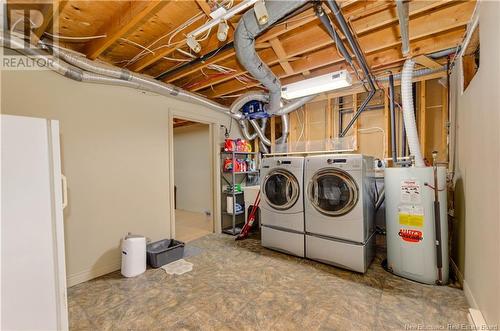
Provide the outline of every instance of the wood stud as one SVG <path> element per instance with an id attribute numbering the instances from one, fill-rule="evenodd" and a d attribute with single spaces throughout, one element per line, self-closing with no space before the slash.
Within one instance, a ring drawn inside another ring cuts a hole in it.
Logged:
<path id="1" fill-rule="evenodd" d="M 424 159 L 426 158 L 426 116 L 427 118 L 426 111 L 427 113 L 426 104 L 426 81 L 421 81 L 420 85 L 419 112 L 419 135 L 421 147 L 421 152 Z"/>
<path id="2" fill-rule="evenodd" d="M 391 141 L 391 135 L 393 134 L 391 131 L 390 112 L 389 97 L 389 93 L 387 88 L 384 88 L 383 94 L 384 102 L 384 118 L 385 144 L 385 148 L 383 152 L 384 158 L 388 158 L 392 152 Z"/>

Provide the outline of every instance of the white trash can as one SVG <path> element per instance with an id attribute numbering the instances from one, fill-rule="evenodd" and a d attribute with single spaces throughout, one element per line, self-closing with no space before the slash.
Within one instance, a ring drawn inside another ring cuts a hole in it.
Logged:
<path id="1" fill-rule="evenodd" d="M 133 277 L 142 274 L 146 269 L 146 237 L 139 235 L 133 235 L 129 233 L 122 241 L 122 255 L 121 274 L 125 277 Z"/>

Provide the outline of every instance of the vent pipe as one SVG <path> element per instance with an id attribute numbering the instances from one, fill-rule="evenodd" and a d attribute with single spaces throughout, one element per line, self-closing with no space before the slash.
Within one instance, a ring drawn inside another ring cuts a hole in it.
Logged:
<path id="1" fill-rule="evenodd" d="M 402 51 L 403 57 L 407 57 L 410 53 L 409 32 L 409 5 L 407 0 L 396 0 L 396 5 L 400 28 L 400 32 L 402 44 Z"/>
<path id="2" fill-rule="evenodd" d="M 260 59 L 255 48 L 255 38 L 260 34 L 282 18 L 293 12 L 306 4 L 307 0 L 295 0 L 291 1 L 271 0 L 266 0 L 265 4 L 268 14 L 268 20 L 266 24 L 261 25 L 257 19 L 253 9 L 249 10 L 241 17 L 234 35 L 234 41 L 237 59 L 240 63 L 249 73 L 269 90 L 269 103 L 268 110 L 269 114 L 273 115 L 277 114 L 280 109 L 281 97 L 281 82 L 264 62 Z"/>
<path id="3" fill-rule="evenodd" d="M 406 133 L 410 154 L 414 156 L 415 160 L 415 165 L 418 167 L 425 167 L 425 165 L 421 152 L 415 117 L 413 98 L 412 85 L 413 70 L 415 62 L 411 59 L 405 61 L 403 68 L 401 83 L 403 113 L 403 117 Z"/>
<path id="4" fill-rule="evenodd" d="M 396 123 L 395 104 L 394 81 L 392 72 L 390 72 L 389 77 L 389 99 L 390 113 L 391 135 L 391 152 L 394 165 L 397 164 L 397 155 L 396 132 Z"/>

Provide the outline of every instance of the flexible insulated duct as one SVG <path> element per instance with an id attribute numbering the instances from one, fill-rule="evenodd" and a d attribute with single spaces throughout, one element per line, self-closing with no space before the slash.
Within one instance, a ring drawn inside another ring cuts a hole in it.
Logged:
<path id="1" fill-rule="evenodd" d="M 410 52 L 409 31 L 409 1 L 405 0 L 396 0 L 396 4 L 398 16 L 400 27 L 400 31 L 402 46 L 402 53 L 405 58 Z"/>
<path id="2" fill-rule="evenodd" d="M 405 61 L 403 68 L 401 83 L 402 104 L 403 110 L 403 117 L 410 153 L 415 159 L 415 165 L 418 167 L 425 167 L 425 165 L 421 152 L 415 117 L 413 100 L 412 85 L 413 70 L 415 62 L 411 59 Z"/>
<path id="3" fill-rule="evenodd" d="M 244 104 L 250 101 L 257 100 L 265 103 L 269 103 L 269 95 L 262 92 L 249 92 L 237 99 L 230 107 L 226 107 L 196 94 L 184 90 L 172 85 L 161 82 L 147 76 L 131 72 L 131 71 L 88 59 L 74 52 L 41 42 L 42 49 L 34 47 L 26 47 L 24 40 L 14 37 L 8 37 L 0 34 L 0 44 L 5 47 L 11 48 L 29 57 L 43 57 L 49 59 L 52 55 L 44 50 L 51 50 L 55 60 L 50 61 L 50 69 L 75 81 L 100 84 L 129 87 L 180 99 L 184 101 L 193 102 L 225 114 L 237 120 L 240 126 L 243 136 L 248 140 L 254 140 L 258 135 L 261 140 L 263 152 L 268 152 L 266 145 L 270 147 L 270 140 L 264 135 L 268 118 L 260 119 L 261 126 L 255 120 L 252 125 L 257 124 L 258 129 L 252 135 L 248 131 L 247 121 L 241 111 Z M 277 143 L 285 143 L 289 133 L 288 113 L 295 110 L 311 100 L 315 96 L 307 96 L 288 103 L 279 110 L 279 114 L 282 118 L 282 136 L 277 139 Z"/>
<path id="4" fill-rule="evenodd" d="M 242 115 L 235 112 L 231 113 L 229 108 L 212 101 L 199 95 L 186 91 L 175 86 L 158 81 L 150 77 L 132 72 L 128 70 L 116 67 L 102 63 L 90 60 L 84 57 L 58 47 L 54 47 L 48 44 L 43 44 L 44 47 L 50 48 L 55 56 L 81 69 L 100 75 L 134 83 L 136 88 L 184 100 L 184 101 L 193 102 L 211 109 L 221 112 L 238 120 L 243 119 Z"/>
<path id="5" fill-rule="evenodd" d="M 260 59 L 255 48 L 255 39 L 258 35 L 288 14 L 296 10 L 305 4 L 308 0 L 295 0 L 291 1 L 275 0 L 266 0 L 265 4 L 268 14 L 268 21 L 265 25 L 260 25 L 252 8 L 241 17 L 234 35 L 234 39 L 236 55 L 240 63 L 251 75 L 265 86 L 269 91 L 269 107 L 268 112 L 272 115 L 276 114 L 280 109 L 281 97 L 281 82 L 264 62 Z"/>
<path id="6" fill-rule="evenodd" d="M 258 136 L 265 145 L 270 146 L 270 141 L 265 135 L 265 131 L 267 123 L 267 119 L 263 119 L 259 128 L 253 134 L 249 134 L 247 122 L 244 117 L 240 112 L 241 108 L 248 102 L 253 101 L 259 101 L 265 103 L 269 103 L 269 94 L 262 92 L 247 92 L 234 101 L 232 105 L 228 108 L 196 94 L 180 89 L 172 85 L 163 83 L 144 75 L 137 74 L 125 69 L 115 67 L 107 64 L 89 60 L 70 51 L 45 45 L 53 50 L 54 55 L 82 69 L 93 72 L 97 74 L 107 76 L 118 79 L 133 82 L 138 84 L 138 88 L 143 87 L 150 91 L 175 97 L 181 97 L 187 101 L 191 101 L 196 100 L 200 104 L 224 113 L 238 120 L 241 131 L 245 139 L 252 141 Z M 282 136 L 276 141 L 280 143 L 286 142 L 289 133 L 288 128 L 288 116 L 284 115 L 295 110 L 314 98 L 314 96 L 308 96 L 296 100 L 287 104 L 278 111 L 282 118 L 283 125 Z"/>

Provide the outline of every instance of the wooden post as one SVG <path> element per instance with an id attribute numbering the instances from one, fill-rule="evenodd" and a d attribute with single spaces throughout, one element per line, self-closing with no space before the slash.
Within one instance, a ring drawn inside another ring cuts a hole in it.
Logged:
<path id="1" fill-rule="evenodd" d="M 333 107 L 333 112 L 332 119 L 333 117 L 332 130 L 332 136 L 333 138 L 337 138 L 339 135 L 339 128 L 337 128 L 338 124 L 339 108 L 339 98 L 334 98 L 336 99 L 332 99 Z"/>
<path id="2" fill-rule="evenodd" d="M 288 150 L 289 152 L 293 152 L 294 141 L 295 125 L 295 119 L 294 121 L 295 116 L 297 116 L 297 112 L 300 110 L 298 110 L 289 114 L 289 134 L 287 142 L 288 142 Z"/>
<path id="3" fill-rule="evenodd" d="M 275 151 L 276 132 L 276 118 L 277 117 L 273 116 L 271 118 L 271 139 L 271 153 L 274 153 Z"/>
<path id="4" fill-rule="evenodd" d="M 307 144 L 309 140 L 309 131 L 308 126 L 309 124 L 307 107 L 308 105 L 307 103 L 303 106 L 304 108 L 304 112 L 303 123 L 304 127 L 303 144 L 303 151 L 307 151 L 308 150 L 308 146 Z"/>
<path id="5" fill-rule="evenodd" d="M 420 117 L 419 120 L 420 134 L 421 152 L 424 159 L 425 159 L 426 155 L 425 156 L 426 148 L 426 81 L 421 81 L 420 84 L 420 102 L 419 113 Z"/>
<path id="6" fill-rule="evenodd" d="M 358 130 L 361 117 L 361 115 L 360 115 L 355 122 L 353 126 L 354 132 L 354 137 L 355 141 L 354 146 L 354 150 L 358 151 L 359 147 L 359 132 Z M 352 96 L 353 102 L 353 117 L 355 113 L 356 113 L 358 105 L 357 98 L 357 94 L 353 94 Z"/>
<path id="7" fill-rule="evenodd" d="M 384 136 L 385 142 L 385 147 L 383 152 L 383 156 L 384 158 L 388 158 L 390 154 L 391 152 L 392 154 L 391 143 L 391 134 L 393 134 L 391 131 L 390 119 L 389 108 L 389 104 L 388 89 L 384 87 L 384 124 L 385 138 Z"/>
<path id="8" fill-rule="evenodd" d="M 442 158 L 445 162 L 448 161 L 448 139 L 449 125 L 448 120 L 449 122 L 448 95 L 448 87 L 443 87 L 442 92 L 442 134 L 441 139 L 442 151 L 443 155 Z"/>
<path id="9" fill-rule="evenodd" d="M 332 103 L 332 99 L 330 98 L 327 99 L 326 118 L 326 126 L 325 139 L 331 139 L 333 135 L 333 120 Z"/>

